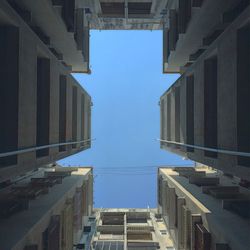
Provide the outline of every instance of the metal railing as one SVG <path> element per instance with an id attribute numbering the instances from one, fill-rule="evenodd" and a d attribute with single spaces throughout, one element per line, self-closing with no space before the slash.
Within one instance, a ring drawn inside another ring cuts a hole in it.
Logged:
<path id="1" fill-rule="evenodd" d="M 167 143 L 182 146 L 189 147 L 191 148 L 203 150 L 213 152 L 224 154 L 239 156 L 241 156 L 250 157 L 250 153 L 245 152 L 241 152 L 237 151 L 227 150 L 215 148 L 210 148 L 202 146 L 193 145 L 191 144 L 187 144 L 179 142 L 171 141 L 167 140 L 157 139 L 158 141 Z"/>
<path id="2" fill-rule="evenodd" d="M 21 149 L 14 151 L 2 153 L 0 153 L 0 158 L 10 156 L 22 154 L 39 150 L 50 148 L 61 146 L 71 145 L 84 143 L 96 140 L 97 139 L 87 139 L 89 140 L 85 140 L 72 142 L 59 143 L 46 145 L 40 146 L 32 147 Z"/>

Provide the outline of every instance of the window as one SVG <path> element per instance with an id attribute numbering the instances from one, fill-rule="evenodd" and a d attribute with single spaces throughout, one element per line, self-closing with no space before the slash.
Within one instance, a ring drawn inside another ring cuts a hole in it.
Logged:
<path id="1" fill-rule="evenodd" d="M 81 96 L 81 140 L 82 140 L 86 139 L 84 138 L 85 122 L 85 112 L 86 114 L 85 109 L 85 98 L 83 93 Z M 82 147 L 84 144 L 85 143 L 82 143 Z"/>
<path id="2" fill-rule="evenodd" d="M 72 91 L 72 141 L 75 142 L 77 141 L 77 87 L 75 86 L 73 86 Z M 76 145 L 78 144 L 72 144 L 72 148 L 76 148 Z"/>
<path id="3" fill-rule="evenodd" d="M 179 7 L 178 24 L 178 29 L 179 33 L 185 33 L 190 19 L 191 18 L 192 2 L 191 0 L 179 0 Z"/>
<path id="4" fill-rule="evenodd" d="M 167 96 L 167 140 L 170 141 L 171 141 L 171 94 L 170 92 Z"/>
<path id="5" fill-rule="evenodd" d="M 165 102 L 163 98 L 161 101 L 161 107 L 160 105 L 161 109 L 161 139 L 164 140 L 165 140 L 165 135 L 164 131 L 165 127 L 165 106 L 164 108 Z M 165 143 L 160 143 L 163 144 Z"/>
<path id="6" fill-rule="evenodd" d="M 175 95 L 175 140 L 176 142 L 180 142 L 180 87 L 175 87 L 175 93 L 174 91 Z"/>
<path id="7" fill-rule="evenodd" d="M 18 28 L 9 26 L 7 27 L 0 27 L 0 77 L 1 81 L 0 88 L 0 115 L 1 119 L 0 126 L 0 153 L 14 151 L 18 149 L 18 115 L 19 93 L 19 32 Z M 0 168 L 8 166 L 17 164 L 17 155 L 0 158 Z"/>
<path id="8" fill-rule="evenodd" d="M 191 75 L 186 78 L 186 139 L 187 137 L 186 143 L 190 145 L 194 145 L 194 77 L 195 76 Z M 194 148 L 190 147 L 187 147 L 187 151 L 190 152 L 194 152 Z"/>
<path id="9" fill-rule="evenodd" d="M 250 104 L 250 45 L 249 47 L 250 41 L 250 24 L 249 24 L 237 31 L 237 137 L 238 151 L 243 152 L 250 152 L 250 117 L 246 111 Z M 246 157 L 238 156 L 238 164 L 245 166 L 250 167 L 250 158 Z"/>
<path id="10" fill-rule="evenodd" d="M 64 75 L 60 75 L 60 79 L 59 94 L 59 143 L 65 143 L 66 141 L 66 101 L 66 97 L 67 81 L 67 77 Z M 64 151 L 66 150 L 66 146 L 64 144 L 63 146 L 59 146 L 59 151 Z"/>

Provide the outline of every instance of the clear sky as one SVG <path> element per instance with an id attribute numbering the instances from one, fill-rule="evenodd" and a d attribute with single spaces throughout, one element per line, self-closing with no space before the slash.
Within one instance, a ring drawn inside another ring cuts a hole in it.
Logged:
<path id="1" fill-rule="evenodd" d="M 186 165 L 191 163 L 178 156 L 161 150 L 159 144 L 156 140 L 160 133 L 160 110 L 158 104 L 160 97 L 169 86 L 177 79 L 179 75 L 162 75 L 162 32 L 158 31 L 91 31 L 91 75 L 75 74 L 74 76 L 92 97 L 93 104 L 92 113 L 92 138 L 96 138 L 91 149 L 61 160 L 60 164 L 69 165 L 93 166 L 95 175 L 94 193 L 95 207 L 156 207 L 156 191 L 157 166 L 164 165 Z"/>

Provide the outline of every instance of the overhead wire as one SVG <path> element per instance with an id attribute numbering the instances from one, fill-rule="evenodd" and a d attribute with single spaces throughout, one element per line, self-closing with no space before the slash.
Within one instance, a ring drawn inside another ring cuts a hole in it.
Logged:
<path id="1" fill-rule="evenodd" d="M 174 167 L 183 166 L 188 167 L 188 166 L 192 167 L 192 165 L 190 164 L 174 164 L 154 165 L 137 165 L 131 166 L 119 165 L 118 163 L 115 167 L 112 163 L 112 166 L 104 165 L 100 166 L 100 165 L 93 168 L 95 176 L 111 175 L 124 176 L 138 176 L 153 175 L 157 175 L 157 172 L 158 168 L 165 167 Z M 62 164 L 65 165 L 67 164 Z"/>

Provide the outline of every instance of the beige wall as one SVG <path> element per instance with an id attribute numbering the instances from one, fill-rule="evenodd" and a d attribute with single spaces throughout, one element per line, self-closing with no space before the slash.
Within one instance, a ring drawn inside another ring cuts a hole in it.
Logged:
<path id="1" fill-rule="evenodd" d="M 249 20 L 250 7 L 248 7 L 237 19 L 228 26 L 225 30 L 206 50 L 185 72 L 167 91 L 161 98 L 166 105 L 166 99 L 168 95 L 174 92 L 174 86 L 180 86 L 180 97 L 180 135 L 182 143 L 186 143 L 186 122 L 188 118 L 186 115 L 186 77 L 191 74 L 194 74 L 194 145 L 199 146 L 204 146 L 204 61 L 212 56 L 216 55 L 218 59 L 217 110 L 218 115 L 217 126 L 217 131 L 218 135 L 217 140 L 218 149 L 237 151 L 237 104 L 236 100 L 237 74 L 237 30 L 246 24 Z M 237 165 L 237 157 L 232 155 L 219 153 L 217 158 L 213 158 L 204 156 L 204 151 L 199 149 L 195 149 L 194 153 L 186 152 L 186 147 L 182 147 L 182 150 L 174 148 L 175 146 L 162 143 L 162 148 L 181 155 L 186 156 L 190 159 L 213 167 L 245 179 L 250 180 L 250 172 L 248 167 Z M 171 109 L 174 113 L 174 101 L 171 97 Z M 174 118 L 171 114 L 171 127 L 175 122 Z M 171 130 L 171 139 L 173 140 L 174 130 Z M 165 121 L 165 125 L 164 132 L 167 128 L 167 121 Z M 164 111 L 167 112 L 167 106 Z"/>
<path id="2" fill-rule="evenodd" d="M 59 78 L 60 74 L 67 75 L 67 129 L 66 142 L 70 142 L 72 138 L 72 86 L 77 86 L 78 92 L 78 98 L 81 94 L 85 95 L 86 102 L 91 103 L 91 98 L 87 93 L 71 75 L 69 69 L 62 64 L 52 53 L 49 49 L 20 17 L 15 12 L 4 0 L 0 4 L 0 12 L 4 12 L 0 24 L 9 25 L 14 25 L 18 27 L 20 35 L 19 40 L 19 109 L 18 132 L 18 149 L 36 147 L 36 101 L 37 89 L 36 85 L 37 73 L 37 57 L 44 57 L 50 59 L 50 123 L 49 144 L 54 144 L 59 142 Z M 16 166 L 9 166 L 2 169 L 0 165 L 0 176 L 4 179 L 14 175 L 18 175 L 29 170 L 36 168 L 41 165 L 50 163 L 67 156 L 88 148 L 86 144 L 85 148 L 78 145 L 76 149 L 72 150 L 71 145 L 67 146 L 67 152 L 58 153 L 58 147 L 50 148 L 48 156 L 37 159 L 35 151 L 18 155 L 18 162 Z M 77 139 L 80 140 L 79 132 L 81 127 L 80 112 L 80 97 L 78 103 L 78 125 Z M 88 112 L 85 110 L 84 115 L 88 121 Z M 92 128 L 85 128 L 87 133 Z"/>

